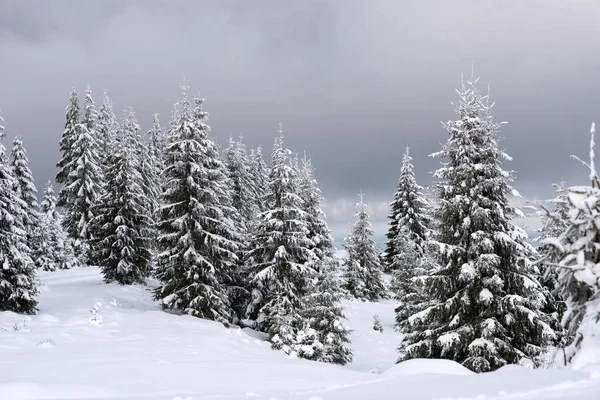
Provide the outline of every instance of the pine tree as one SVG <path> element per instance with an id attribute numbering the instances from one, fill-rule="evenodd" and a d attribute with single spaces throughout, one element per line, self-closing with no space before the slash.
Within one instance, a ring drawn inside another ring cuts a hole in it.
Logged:
<path id="1" fill-rule="evenodd" d="M 259 212 L 256 199 L 256 193 L 254 185 L 254 181 L 245 145 L 241 136 L 236 142 L 230 136 L 229 145 L 225 151 L 226 163 L 228 174 L 232 187 L 232 204 L 239 212 L 243 220 L 243 224 L 246 229 L 249 229 Z"/>
<path id="2" fill-rule="evenodd" d="M 22 223 L 27 235 L 27 243 L 31 250 L 35 250 L 36 244 L 34 238 L 34 233 L 39 223 L 39 214 L 37 198 L 36 194 L 37 192 L 31 170 L 28 165 L 29 161 L 26 154 L 26 151 L 23 145 L 22 138 L 17 136 L 13 141 L 13 145 L 10 158 L 12 173 L 16 181 L 16 185 L 15 190 L 17 194 L 23 202 L 23 219 Z"/>
<path id="3" fill-rule="evenodd" d="M 401 230 L 404 231 L 403 236 L 407 236 L 417 247 L 422 248 L 427 239 L 431 223 L 427 210 L 429 206 L 427 201 L 422 193 L 423 188 L 417 185 L 413 171 L 412 158 L 409 153 L 409 148 L 407 145 L 404 155 L 398 184 L 398 188 L 394 196 L 394 201 L 390 204 L 391 208 L 391 212 L 388 217 L 390 221 L 387 236 L 388 240 L 386 245 L 385 260 L 387 270 L 395 270 L 394 258 L 401 252 L 395 246 Z"/>
<path id="4" fill-rule="evenodd" d="M 160 253 L 157 260 L 158 264 L 156 275 L 164 284 L 155 291 L 155 297 L 162 302 L 164 308 L 178 308 L 186 314 L 227 323 L 233 318 L 225 286 L 231 281 L 232 269 L 237 262 L 238 241 L 232 223 L 227 217 L 233 211 L 228 195 L 225 167 L 220 160 L 217 147 L 208 136 L 209 127 L 206 123 L 208 116 L 202 109 L 203 100 L 195 99 L 194 110 L 189 102 L 184 87 L 184 94 L 177 113 L 177 120 L 171 123 L 170 140 L 167 148 L 166 167 L 163 175 L 165 179 L 163 202 L 158 225 Z"/>
<path id="5" fill-rule="evenodd" d="M 302 327 L 302 321 L 299 313 L 302 308 L 302 298 L 307 292 L 309 280 L 315 273 L 313 266 L 317 258 L 310 248 L 312 243 L 308 237 L 308 230 L 306 222 L 306 214 L 302 209 L 302 200 L 297 194 L 295 171 L 289 164 L 289 151 L 284 146 L 283 132 L 280 124 L 279 135 L 275 142 L 269 179 L 268 191 L 265 197 L 269 210 L 260 214 L 258 223 L 253 236 L 252 248 L 249 254 L 248 265 L 251 272 L 252 298 L 248 311 L 250 317 L 256 320 L 258 329 L 268 333 L 274 348 L 289 352 L 294 347 L 297 330 Z"/>
<path id="6" fill-rule="evenodd" d="M 356 221 L 349 234 L 343 247 L 348 251 L 348 256 L 344 263 L 344 287 L 350 296 L 361 300 L 376 301 L 384 297 L 386 290 L 382 278 L 382 269 L 374 242 L 372 238 L 373 234 L 369 220 L 369 216 L 366 210 L 367 206 L 363 200 L 364 194 L 359 195 L 360 200 L 357 204 L 359 210 L 356 216 Z"/>
<path id="7" fill-rule="evenodd" d="M 37 292 L 34 264 L 30 256 L 30 250 L 27 245 L 27 233 L 23 224 L 26 204 L 14 190 L 18 185 L 10 167 L 9 162 L 4 145 L 0 141 L 0 266 L 0 311 L 11 311 L 19 313 L 32 314 L 37 311 L 37 303 L 36 298 Z M 4 138 L 4 128 L 1 124 L 4 120 L 0 117 L 0 140 Z"/>
<path id="8" fill-rule="evenodd" d="M 436 214 L 439 224 L 437 236 L 440 266 L 424 281 L 435 304 L 407 319 L 403 330 L 408 332 L 399 347 L 401 361 L 414 358 L 440 358 L 451 359 L 476 372 L 492 371 L 507 364 L 536 364 L 538 356 L 546 345 L 555 339 L 555 335 L 539 308 L 545 301 L 540 284 L 532 277 L 529 258 L 532 252 L 525 234 L 509 221 L 515 210 L 509 203 L 508 196 L 515 191 L 510 187 L 511 173 L 500 168 L 500 159 L 511 159 L 498 148 L 497 137 L 499 126 L 493 119 L 487 96 L 482 96 L 473 82 L 464 82 L 459 94 L 459 102 L 456 109 L 459 119 L 446 124 L 449 134 L 448 141 L 436 156 L 444 159 L 446 163 L 433 175 L 440 180 L 437 186 L 439 203 Z"/>
<path id="9" fill-rule="evenodd" d="M 43 198 L 40 204 L 40 221 L 35 234 L 36 240 L 38 244 L 34 251 L 34 259 L 37 268 L 47 271 L 54 271 L 58 269 L 68 269 L 80 265 L 74 254 L 73 249 L 61 224 L 61 217 L 56 208 L 56 199 L 51 182 L 48 182 L 44 192 Z"/>
<path id="10" fill-rule="evenodd" d="M 88 223 L 93 219 L 92 208 L 102 191 L 102 171 L 96 132 L 89 129 L 95 129 L 95 111 L 89 88 L 86 97 L 84 117 L 80 123 L 75 123 L 78 110 L 75 90 L 72 94 L 71 103 L 67 111 L 67 122 L 61 143 L 63 157 L 58 165 L 61 169 L 56 178 L 58 182 L 64 184 L 59 193 L 57 206 L 66 207 L 66 215 L 63 221 L 63 225 L 69 236 L 74 240 L 76 253 L 82 260 L 86 260 L 89 246 L 87 242 L 90 238 Z"/>
<path id="11" fill-rule="evenodd" d="M 557 274 L 557 287 L 559 295 L 566 305 L 562 319 L 562 323 L 566 330 L 566 346 L 563 353 L 565 363 L 572 363 L 588 341 L 592 341 L 590 337 L 600 330 L 600 254 L 597 250 L 600 246 L 600 182 L 595 165 L 595 127 L 591 125 L 590 163 L 583 163 L 590 171 L 591 186 L 578 186 L 560 189 L 558 197 L 567 202 L 567 211 L 563 204 L 551 213 L 547 211 L 547 218 L 553 221 L 552 225 L 556 226 L 557 237 L 546 237 L 541 241 L 547 249 L 547 262 L 552 274 Z M 559 232 L 562 225 L 565 229 Z"/>
<path id="12" fill-rule="evenodd" d="M 96 216 L 92 222 L 95 237 L 92 241 L 95 261 L 102 269 L 105 283 L 114 282 L 124 284 L 143 283 L 143 279 L 149 275 L 152 255 L 150 250 L 151 242 L 151 234 L 149 212 L 146 207 L 148 202 L 141 186 L 142 180 L 136 165 L 135 155 L 127 144 L 128 140 L 135 143 L 136 137 L 129 136 L 122 138 L 120 145 L 121 150 L 109 157 L 106 172 L 107 191 L 100 199 L 94 211 Z"/>
<path id="13" fill-rule="evenodd" d="M 303 201 L 303 210 L 306 214 L 307 220 L 308 236 L 313 244 L 311 248 L 320 262 L 324 262 L 333 256 L 335 251 L 334 241 L 327 224 L 324 219 L 325 216 L 321 208 L 322 195 L 314 175 L 314 170 L 310 161 L 304 154 L 299 171 L 299 192 L 300 196 Z"/>
<path id="14" fill-rule="evenodd" d="M 350 332 L 343 322 L 345 318 L 342 307 L 340 303 L 341 297 L 336 275 L 338 268 L 338 260 L 330 259 L 322 265 L 317 282 L 307 295 L 303 299 L 303 308 L 300 313 L 305 322 L 305 327 L 299 331 L 296 346 L 298 355 L 302 358 L 343 365 L 352 361 L 352 352 L 349 346 L 350 342 L 349 336 Z"/>

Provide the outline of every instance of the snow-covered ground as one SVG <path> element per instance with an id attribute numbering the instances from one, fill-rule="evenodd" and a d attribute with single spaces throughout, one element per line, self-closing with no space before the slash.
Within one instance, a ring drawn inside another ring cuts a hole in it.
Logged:
<path id="1" fill-rule="evenodd" d="M 227 329 L 217 323 L 162 312 L 146 287 L 138 286 L 129 287 L 103 284 L 98 268 L 83 268 L 73 270 L 39 274 L 43 284 L 38 315 L 26 318 L 12 313 L 0 313 L 0 400 L 41 399 L 179 400 L 260 398 L 267 399 L 343 400 L 354 399 L 476 399 L 600 399 L 600 366 L 576 371 L 569 369 L 530 370 L 510 365 L 494 373 L 474 374 L 455 363 L 443 360 L 415 360 L 395 365 L 396 349 L 400 336 L 393 331 L 394 302 L 373 303 L 346 302 L 346 314 L 351 328 L 355 361 L 344 367 L 289 358 L 284 354 L 270 349 L 263 336 L 250 330 Z M 377 312 L 384 328 L 383 334 L 372 330 L 372 317 Z M 97 308 L 95 321 L 90 309 Z M 377 367 L 381 374 L 369 372 Z"/>

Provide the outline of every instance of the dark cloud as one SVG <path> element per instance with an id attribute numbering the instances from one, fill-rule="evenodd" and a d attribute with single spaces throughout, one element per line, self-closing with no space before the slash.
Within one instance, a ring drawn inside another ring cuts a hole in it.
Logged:
<path id="1" fill-rule="evenodd" d="M 510 122 L 503 127 L 503 146 L 515 159 L 505 166 L 518 172 L 515 186 L 527 198 L 546 198 L 552 193 L 551 184 L 563 178 L 576 184 L 587 175 L 569 154 L 587 155 L 589 123 L 600 115 L 598 103 L 600 55 L 598 48 L 600 2 L 533 1 L 312 1 L 292 2 L 270 1 L 3 1 L 0 10 L 0 104 L 9 136 L 17 132 L 24 136 L 38 184 L 53 177 L 69 91 L 74 84 L 82 93 L 90 83 L 99 104 L 103 88 L 108 90 L 118 109 L 133 105 L 143 127 L 148 128 L 153 111 L 160 111 L 164 123 L 168 121 L 172 103 L 177 100 L 182 77 L 207 100 L 206 104 L 214 134 L 222 144 L 229 135 L 243 134 L 249 145 L 263 144 L 268 155 L 278 122 L 283 121 L 289 147 L 312 157 L 322 189 L 330 204 L 351 204 L 360 188 L 368 193 L 372 203 L 386 204 L 394 190 L 404 145 L 411 145 L 419 181 L 426 185 L 439 162 L 428 157 L 447 137 L 440 123 L 453 117 L 454 90 L 460 83 L 460 73 L 470 74 L 472 65 L 484 88 L 490 83 L 498 119 Z"/>

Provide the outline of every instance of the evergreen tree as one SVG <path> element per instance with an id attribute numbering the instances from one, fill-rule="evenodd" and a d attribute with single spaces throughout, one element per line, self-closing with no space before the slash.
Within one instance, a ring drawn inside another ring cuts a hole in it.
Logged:
<path id="1" fill-rule="evenodd" d="M 73 88 L 70 95 L 69 103 L 66 108 L 66 117 L 65 128 L 62 134 L 60 142 L 60 150 L 63 157 L 57 164 L 59 171 L 56 176 L 56 181 L 63 184 L 67 182 L 71 173 L 76 165 L 73 162 L 72 146 L 77 137 L 77 129 L 80 117 L 79 116 L 80 111 L 78 94 L 76 88 Z"/>
<path id="2" fill-rule="evenodd" d="M 37 292 L 34 264 L 30 256 L 30 250 L 27 245 L 27 233 L 23 224 L 25 218 L 24 211 L 27 205 L 18 195 L 14 189 L 19 185 L 12 173 L 4 145 L 0 141 L 0 266 L 0 311 L 11 311 L 19 313 L 32 314 L 36 312 L 37 303 L 36 298 Z M 0 117 L 0 140 L 4 138 L 4 128 L 1 124 L 4 120 Z"/>
<path id="3" fill-rule="evenodd" d="M 324 219 L 325 216 L 321 208 L 322 195 L 314 175 L 314 171 L 310 159 L 307 159 L 305 155 L 301 162 L 299 173 L 299 191 L 303 206 L 302 208 L 306 215 L 307 220 L 308 236 L 313 243 L 312 249 L 319 261 L 324 262 L 329 258 L 333 257 L 335 250 L 334 240 Z"/>
<path id="4" fill-rule="evenodd" d="M 231 280 L 232 268 L 237 262 L 238 241 L 232 223 L 227 217 L 233 211 L 228 195 L 225 167 L 220 160 L 217 147 L 208 136 L 209 127 L 206 123 L 208 116 L 202 109 L 202 100 L 196 98 L 194 110 L 188 100 L 185 89 L 177 114 L 177 120 L 171 123 L 170 140 L 167 150 L 166 167 L 163 174 L 165 181 L 163 200 L 158 227 L 160 235 L 158 239 L 161 252 L 158 256 L 158 263 L 156 275 L 164 284 L 155 291 L 155 297 L 162 302 L 163 308 L 177 308 L 187 314 L 228 324 L 232 317 L 231 310 L 225 287 Z"/>
<path id="5" fill-rule="evenodd" d="M 307 292 L 309 280 L 314 274 L 313 265 L 317 258 L 311 249 L 312 243 L 308 236 L 308 230 L 306 222 L 306 214 L 302 209 L 302 200 L 297 193 L 295 172 L 289 163 L 289 151 L 284 146 L 282 129 L 280 124 L 279 135 L 274 146 L 268 189 L 265 199 L 270 209 L 260 214 L 258 223 L 253 236 L 252 248 L 249 254 L 248 265 L 251 272 L 252 300 L 248 309 L 249 316 L 256 320 L 256 327 L 260 330 L 268 333 L 274 348 L 289 352 L 293 350 L 297 332 L 302 326 L 302 320 L 299 313 L 302 308 L 302 298 Z"/>
<path id="6" fill-rule="evenodd" d="M 59 193 L 57 206 L 66 207 L 66 215 L 63 221 L 63 225 L 69 236 L 74 240 L 76 253 L 83 261 L 87 258 L 89 234 L 88 223 L 93 219 L 92 208 L 101 193 L 102 187 L 102 176 L 101 165 L 96 132 L 89 129 L 95 129 L 95 111 L 89 88 L 86 97 L 84 117 L 80 123 L 74 123 L 78 111 L 75 90 L 72 94 L 71 103 L 67 111 L 67 124 L 61 142 L 63 157 L 58 165 L 61 169 L 56 178 L 58 182 L 63 184 Z"/>
<path id="7" fill-rule="evenodd" d="M 360 200 L 357 204 L 359 210 L 356 216 L 356 221 L 349 234 L 343 247 L 348 251 L 348 256 L 344 264 L 344 287 L 348 294 L 357 299 L 372 301 L 376 301 L 384 297 L 386 290 L 382 278 L 382 269 L 374 242 L 372 238 L 373 234 L 369 220 L 369 216 L 366 210 L 367 207 L 363 200 L 364 194 L 359 195 Z"/>
<path id="8" fill-rule="evenodd" d="M 557 275 L 557 287 L 559 295 L 566 305 L 562 319 L 562 323 L 566 330 L 566 346 L 563 353 L 565 363 L 572 362 L 592 336 L 600 330 L 600 254 L 597 250 L 600 246 L 600 180 L 597 174 L 594 157 L 595 137 L 595 127 L 592 123 L 590 153 L 590 163 L 583 163 L 590 171 L 591 186 L 579 186 L 563 188 L 559 191 L 559 197 L 567 203 L 567 212 L 564 212 L 564 203 L 556 207 L 553 213 L 547 212 L 547 218 L 553 220 L 554 227 L 566 227 L 562 232 L 557 228 L 554 232 L 560 234 L 556 237 L 546 237 L 541 241 L 547 249 L 547 262 L 552 274 Z"/>
<path id="9" fill-rule="evenodd" d="M 268 187 L 270 172 L 263 158 L 262 149 L 260 146 L 257 148 L 252 150 L 250 156 L 250 164 L 251 174 L 254 179 L 254 184 L 257 208 L 258 207 L 260 212 L 267 211 L 268 208 L 266 200 L 266 194 Z"/>
<path id="10" fill-rule="evenodd" d="M 97 138 L 103 171 L 105 170 L 108 164 L 108 159 L 116 150 L 116 139 L 119 126 L 113 110 L 113 104 L 106 91 L 104 91 L 103 102 L 97 116 L 97 127 L 96 125 Z"/>
<path id="11" fill-rule="evenodd" d="M 79 261 L 75 258 L 72 246 L 66 234 L 61 225 L 61 217 L 56 208 L 56 199 L 51 182 L 48 182 L 40 206 L 40 221 L 35 234 L 37 245 L 34 251 L 34 259 L 37 268 L 47 271 L 53 271 L 59 269 L 68 269 L 79 265 Z"/>
<path id="12" fill-rule="evenodd" d="M 158 207 L 160 206 L 162 193 L 163 180 L 161 175 L 165 168 L 165 152 L 167 140 L 166 139 L 159 121 L 158 114 L 154 114 L 152 125 L 152 128 L 147 132 L 148 142 L 147 140 L 148 163 L 148 170 L 149 185 L 153 192 L 151 193 L 154 198 L 154 216 L 158 216 Z"/>
<path id="13" fill-rule="evenodd" d="M 225 151 L 227 169 L 232 188 L 232 204 L 238 211 L 241 217 L 245 229 L 250 229 L 253 222 L 260 211 L 257 205 L 255 184 L 245 145 L 242 137 L 236 142 L 230 136 L 229 145 Z"/>
<path id="14" fill-rule="evenodd" d="M 511 173 L 500 168 L 500 159 L 510 159 L 497 145 L 498 124 L 494 122 L 487 96 L 482 96 L 473 82 L 464 82 L 459 94 L 460 101 L 455 109 L 460 119 L 446 123 L 449 134 L 448 141 L 435 156 L 445 159 L 445 164 L 433 175 L 440 180 L 437 186 L 439 203 L 436 213 L 439 225 L 437 236 L 440 266 L 424 281 L 435 304 L 407 319 L 403 331 L 408 332 L 400 345 L 400 361 L 415 358 L 443 358 L 453 360 L 476 372 L 492 371 L 507 364 L 536 364 L 538 356 L 546 345 L 555 339 L 555 334 L 539 309 L 545 301 L 540 284 L 531 276 L 530 257 L 532 250 L 525 235 L 509 221 L 515 210 L 509 203 L 508 196 L 515 191 L 510 187 Z"/>
<path id="15" fill-rule="evenodd" d="M 37 197 L 36 198 L 37 190 L 35 185 L 33 176 L 28 164 L 29 161 L 21 138 L 17 136 L 13 141 L 13 145 L 10 158 L 12 173 L 16 181 L 16 185 L 15 190 L 17 194 L 23 202 L 24 209 L 22 210 L 23 218 L 22 223 L 27 235 L 27 242 L 29 247 L 34 251 L 36 244 L 34 238 L 34 233 L 39 223 L 39 215 Z"/>
<path id="16" fill-rule="evenodd" d="M 147 202 L 141 184 L 142 180 L 135 161 L 135 153 L 131 152 L 127 142 L 137 140 L 134 136 L 123 137 L 119 146 L 121 150 L 109 157 L 106 172 L 107 191 L 100 199 L 95 209 L 96 216 L 92 222 L 95 237 L 93 241 L 94 260 L 101 267 L 105 282 L 116 282 L 122 284 L 142 283 L 144 278 L 149 275 L 151 262 L 151 236 L 149 212 L 146 208 Z"/>
<path id="17" fill-rule="evenodd" d="M 350 342 L 349 337 L 350 332 L 343 323 L 345 317 L 340 302 L 341 298 L 336 276 L 336 272 L 338 268 L 338 262 L 330 258 L 322 267 L 316 284 L 303 299 L 303 308 L 300 314 L 305 322 L 305 328 L 300 331 L 297 340 L 298 355 L 303 358 L 343 365 L 352 361 L 352 352 L 349 346 Z"/>
<path id="18" fill-rule="evenodd" d="M 436 264 L 433 256 L 427 246 L 417 245 L 409 236 L 404 235 L 401 230 L 396 238 L 396 243 L 394 247 L 398 252 L 394 259 L 394 268 L 391 286 L 391 290 L 398 304 L 395 310 L 396 316 L 396 328 L 402 331 L 405 327 L 407 318 L 427 308 L 430 304 L 429 297 L 424 282 L 429 274 L 435 270 Z"/>
<path id="19" fill-rule="evenodd" d="M 386 246 L 385 259 L 386 269 L 391 270 L 395 269 L 394 259 L 401 252 L 395 246 L 397 242 L 397 238 L 403 230 L 403 235 L 421 249 L 428 237 L 430 222 L 430 218 L 427 212 L 428 207 L 428 203 L 422 193 L 423 188 L 417 185 L 413 171 L 412 158 L 409 153 L 409 148 L 407 145 L 404 155 L 398 184 L 398 188 L 394 196 L 394 201 L 390 204 L 391 208 L 389 227 L 387 235 L 388 240 Z"/>

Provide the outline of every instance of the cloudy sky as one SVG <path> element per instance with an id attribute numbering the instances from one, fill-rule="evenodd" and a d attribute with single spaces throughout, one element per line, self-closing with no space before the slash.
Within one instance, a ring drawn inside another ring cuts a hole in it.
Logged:
<path id="1" fill-rule="evenodd" d="M 418 181 L 426 186 L 439 162 L 428 157 L 447 137 L 440 123 L 453 117 L 454 90 L 460 83 L 461 72 L 470 76 L 472 65 L 484 89 L 489 83 L 498 121 L 505 121 L 502 145 L 515 160 L 504 167 L 517 171 L 515 186 L 527 200 L 550 198 L 553 184 L 563 178 L 569 183 L 585 183 L 586 173 L 569 155 L 587 155 L 589 123 L 600 118 L 600 2 L 592 0 L 416 1 L 375 0 L 301 1 L 168 1 L 0 0 L 0 107 L 8 135 L 23 135 L 38 186 L 54 176 L 66 102 L 73 85 L 83 92 L 89 83 L 99 104 L 102 91 L 107 89 L 118 110 L 133 105 L 142 126 L 148 129 L 153 112 L 158 111 L 166 124 L 183 76 L 194 92 L 205 97 L 213 133 L 221 144 L 231 135 L 243 135 L 249 145 L 263 144 L 269 153 L 278 122 L 283 122 L 289 148 L 311 156 L 325 198 L 329 222 L 338 240 L 342 238 L 351 221 L 356 194 L 365 190 L 378 236 L 384 235 L 387 206 L 394 192 L 404 146 L 411 145 Z"/>

